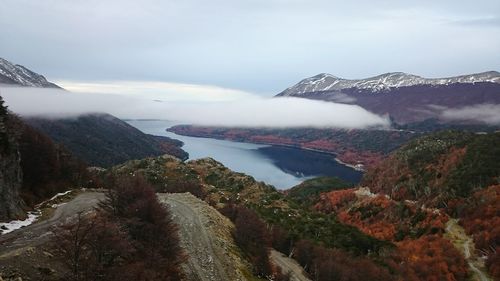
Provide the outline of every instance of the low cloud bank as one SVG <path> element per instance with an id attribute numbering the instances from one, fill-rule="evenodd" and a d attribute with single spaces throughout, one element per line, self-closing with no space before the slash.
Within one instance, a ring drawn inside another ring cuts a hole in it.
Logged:
<path id="1" fill-rule="evenodd" d="M 473 120 L 485 123 L 489 125 L 500 125 L 500 104 L 478 104 L 476 105 L 453 109 L 444 109 L 441 115 L 443 119 L 456 121 Z"/>
<path id="2" fill-rule="evenodd" d="M 369 112 L 358 106 L 295 98 L 264 98 L 253 95 L 246 95 L 237 100 L 209 101 L 194 101 L 190 100 L 178 101 L 153 101 L 150 96 L 144 98 L 128 95 L 85 93 L 76 93 L 59 90 L 31 88 L 2 88 L 0 93 L 12 111 L 23 116 L 44 116 L 54 118 L 73 117 L 87 113 L 106 112 L 121 118 L 131 118 L 166 119 L 187 124 L 219 126 L 258 127 L 323 127 L 348 128 L 389 127 L 388 119 Z"/>
<path id="3" fill-rule="evenodd" d="M 244 91 L 226 88 L 210 85 L 201 85 L 181 83 L 150 81 L 105 81 L 87 82 L 64 80 L 54 81 L 58 85 L 74 93 L 80 93 L 109 94 L 134 97 L 140 94 L 141 98 L 145 98 L 153 100 L 176 101 L 229 101 L 252 97 L 253 95 Z"/>

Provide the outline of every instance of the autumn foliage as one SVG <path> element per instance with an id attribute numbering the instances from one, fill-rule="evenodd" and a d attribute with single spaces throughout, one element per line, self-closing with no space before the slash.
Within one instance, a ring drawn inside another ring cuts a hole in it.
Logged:
<path id="1" fill-rule="evenodd" d="M 399 202 L 392 200 L 386 196 L 373 194 L 367 188 L 359 188 L 334 191 L 322 194 L 320 199 L 315 207 L 319 211 L 336 214 L 340 221 L 355 226 L 365 233 L 380 239 L 394 241 L 397 247 L 394 251 L 381 257 L 383 261 L 395 275 L 406 280 L 465 280 L 467 276 L 467 266 L 461 253 L 447 240 L 441 237 L 448 216 L 441 212 L 423 207 L 412 201 Z"/>
<path id="2" fill-rule="evenodd" d="M 454 202 L 454 206 L 449 207 L 460 208 L 460 223 L 464 228 L 467 234 L 473 236 L 476 248 L 479 252 L 478 254 L 482 256 L 484 255 L 488 257 L 486 264 L 492 277 L 500 279 L 500 253 L 499 249 L 500 239 L 500 185 L 494 185 L 475 193 L 466 201 L 460 201 Z"/>
<path id="3" fill-rule="evenodd" d="M 420 207 L 414 202 L 398 202 L 390 199 L 383 195 L 370 194 L 366 195 L 360 194 L 365 189 L 347 189 L 323 193 L 315 206 L 316 210 L 327 213 L 335 213 L 341 222 L 355 226 L 367 234 L 383 240 L 398 241 L 408 237 L 416 238 L 425 234 L 444 233 L 444 226 L 449 217 L 442 213 Z"/>
<path id="4" fill-rule="evenodd" d="M 399 269 L 406 280 L 418 280 L 439 281 L 444 280 L 448 281 L 461 280 L 466 280 L 468 267 L 460 252 L 453 246 L 451 242 L 437 235 L 428 235 L 414 240 L 408 239 L 398 243 L 399 256 L 394 259 L 401 265 Z"/>

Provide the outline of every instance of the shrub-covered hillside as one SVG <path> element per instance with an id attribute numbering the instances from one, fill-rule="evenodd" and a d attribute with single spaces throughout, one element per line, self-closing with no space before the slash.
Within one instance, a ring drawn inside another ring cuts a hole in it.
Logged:
<path id="1" fill-rule="evenodd" d="M 148 135 L 135 128 L 123 121 L 109 114 L 88 114 L 72 118 L 55 119 L 39 118 L 25 118 L 26 122 L 51 137 L 55 142 L 63 144 L 75 155 L 89 164 L 93 166 L 109 167 L 132 159 L 139 159 L 152 156 L 158 156 L 164 154 L 169 154 L 184 160 L 188 158 L 187 153 L 181 149 L 182 142 L 165 137 L 160 137 Z"/>
<path id="2" fill-rule="evenodd" d="M 445 207 L 450 199 L 467 197 L 476 191 L 500 181 L 500 133 L 477 134 L 453 131 L 446 131 L 422 137 L 412 141 L 398 150 L 376 167 L 368 172 L 362 182 L 362 186 L 369 186 L 373 192 L 380 192 L 388 195 L 397 200 L 415 200 L 425 203 L 429 206 L 438 207 Z"/>

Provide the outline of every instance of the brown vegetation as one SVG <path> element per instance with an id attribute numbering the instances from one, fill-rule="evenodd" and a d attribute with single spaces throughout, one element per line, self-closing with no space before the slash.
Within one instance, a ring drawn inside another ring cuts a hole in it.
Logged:
<path id="1" fill-rule="evenodd" d="M 320 281 L 339 280 L 343 281 L 354 280 L 372 280 L 377 281 L 395 280 L 395 277 L 390 274 L 388 269 L 376 265 L 373 260 L 366 257 L 353 255 L 338 249 L 329 249 L 315 244 L 307 240 L 299 240 L 295 246 L 294 257 L 315 280 Z"/>
<path id="2" fill-rule="evenodd" d="M 19 139 L 19 149 L 21 156 L 21 166 L 23 174 L 23 181 L 21 195 L 26 203 L 31 206 L 53 195 L 58 192 L 64 191 L 71 187 L 76 187 L 85 183 L 89 178 L 85 164 L 74 157 L 62 146 L 54 143 L 50 138 L 27 125 L 19 122 L 19 128 L 22 133 Z"/>
<path id="3" fill-rule="evenodd" d="M 269 250 L 270 242 L 268 238 L 269 236 L 267 232 L 266 226 L 254 212 L 246 207 L 227 204 L 228 205 L 220 211 L 235 223 L 234 239 L 237 244 L 244 252 L 248 257 L 253 266 L 254 274 L 260 277 L 264 277 L 273 275 L 273 272 L 271 264 L 269 260 Z M 281 274 L 279 278 L 284 278 Z"/>
<path id="4" fill-rule="evenodd" d="M 488 257 L 486 265 L 492 277 L 500 280 L 500 249 L 498 246 L 500 243 L 500 185 L 494 185 L 474 193 L 473 196 L 466 201 L 462 200 L 456 200 L 449 206 L 454 209 L 460 209 L 460 223 L 464 228 L 467 234 L 473 236 L 476 249 L 480 250 L 480 256 L 484 255 Z"/>
<path id="5" fill-rule="evenodd" d="M 396 262 L 401 265 L 401 271 L 406 280 L 421 280 L 436 281 L 445 280 L 449 281 L 460 280 L 466 280 L 468 268 L 460 252 L 453 246 L 451 242 L 437 235 L 428 235 L 414 240 L 408 239 L 398 243 L 399 257 L 394 258 Z"/>
<path id="6" fill-rule="evenodd" d="M 173 223 L 169 211 L 159 202 L 153 189 L 143 178 L 138 176 L 117 180 L 112 180 L 114 189 L 110 190 L 105 201 L 101 203 L 97 211 L 89 215 L 80 215 L 75 223 L 65 225 L 58 231 L 54 242 L 68 267 L 68 279 L 76 280 L 180 280 L 183 275 L 180 267 L 185 258 L 182 250 L 179 245 L 177 226 Z"/>
<path id="7" fill-rule="evenodd" d="M 448 217 L 442 213 L 419 207 L 415 202 L 396 202 L 383 195 L 373 195 L 362 189 L 346 189 L 322 194 L 321 198 L 315 207 L 322 212 L 334 212 L 341 222 L 355 226 L 365 233 L 381 239 L 395 241 L 398 249 L 386 256 L 383 260 L 391 270 L 406 280 L 465 280 L 467 276 L 467 266 L 460 252 L 447 240 L 441 237 Z"/>

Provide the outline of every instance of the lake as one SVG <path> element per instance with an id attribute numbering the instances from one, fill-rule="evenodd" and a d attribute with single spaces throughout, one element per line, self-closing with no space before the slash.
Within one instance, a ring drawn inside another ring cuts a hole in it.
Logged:
<path id="1" fill-rule="evenodd" d="M 165 130 L 180 123 L 160 120 L 128 120 L 127 122 L 147 134 L 170 137 L 184 142 L 183 149 L 189 153 L 189 160 L 210 157 L 222 163 L 231 170 L 244 173 L 253 176 L 256 180 L 263 181 L 274 186 L 279 189 L 287 189 L 296 185 L 307 179 L 318 176 L 335 176 L 356 184 L 361 179 L 362 173 L 347 166 L 341 164 L 336 161 L 334 155 L 312 151 L 286 147 L 255 144 L 205 138 L 182 136 Z"/>

